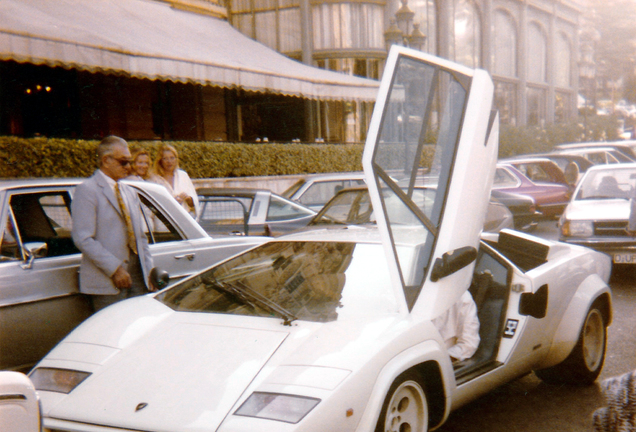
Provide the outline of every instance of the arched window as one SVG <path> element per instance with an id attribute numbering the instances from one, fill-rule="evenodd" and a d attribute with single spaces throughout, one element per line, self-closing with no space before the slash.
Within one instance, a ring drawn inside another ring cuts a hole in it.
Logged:
<path id="1" fill-rule="evenodd" d="M 451 58 L 458 62 L 470 67 L 481 67 L 481 22 L 477 8 L 472 0 L 454 0 L 453 6 L 454 28 L 454 39 L 451 45 Z"/>
<path id="2" fill-rule="evenodd" d="M 506 77 L 515 77 L 518 75 L 517 68 L 517 31 L 515 23 L 512 17 L 508 12 L 501 10 L 496 10 L 494 16 L 495 36 L 494 41 L 494 56 L 495 60 L 494 73 Z"/>
<path id="3" fill-rule="evenodd" d="M 564 33 L 559 32 L 556 36 L 555 46 L 556 64 L 556 84 L 558 87 L 567 88 L 571 87 L 571 46 L 570 41 Z"/>
<path id="4" fill-rule="evenodd" d="M 408 4 L 411 9 L 415 12 L 414 23 L 420 24 L 420 29 L 426 36 L 425 44 L 422 50 L 432 54 L 437 54 L 437 48 L 436 36 L 437 32 L 436 15 L 436 9 L 435 0 L 410 0 Z"/>
<path id="5" fill-rule="evenodd" d="M 547 82 L 547 38 L 544 30 L 537 22 L 531 22 L 528 28 L 528 69 L 527 73 L 529 81 L 537 83 L 543 83 Z"/>

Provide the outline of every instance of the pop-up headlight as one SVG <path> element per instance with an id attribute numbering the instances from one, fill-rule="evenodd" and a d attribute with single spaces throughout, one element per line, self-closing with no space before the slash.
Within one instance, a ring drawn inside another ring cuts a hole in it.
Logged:
<path id="1" fill-rule="evenodd" d="M 292 395 L 258 392 L 254 392 L 239 408 L 235 413 L 235 415 L 260 418 L 280 421 L 294 424 L 299 422 L 306 415 L 320 402 L 320 399 Z"/>
<path id="2" fill-rule="evenodd" d="M 91 373 L 72 370 L 52 368 L 36 368 L 29 376 L 34 385 L 36 390 L 56 392 L 67 394 L 69 393 L 88 377 Z"/>

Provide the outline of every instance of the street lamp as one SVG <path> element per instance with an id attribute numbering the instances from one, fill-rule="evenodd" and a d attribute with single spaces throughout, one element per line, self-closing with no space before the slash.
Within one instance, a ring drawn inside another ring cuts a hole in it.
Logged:
<path id="1" fill-rule="evenodd" d="M 392 45 L 400 45 L 418 50 L 422 50 L 426 40 L 426 36 L 419 28 L 419 24 L 412 22 L 415 14 L 408 6 L 408 0 L 402 0 L 402 5 L 390 22 L 389 28 L 384 33 L 387 50 L 388 51 Z M 412 25 L 413 30 L 410 29 Z"/>
<path id="2" fill-rule="evenodd" d="M 595 92 L 596 66 L 593 58 L 594 56 L 594 50 L 591 44 L 586 43 L 581 46 L 581 61 L 579 65 L 579 75 L 582 82 L 585 96 L 584 113 L 584 117 L 585 139 L 587 139 L 588 129 L 587 125 L 588 109 L 588 101 L 593 98 L 591 108 L 595 110 Z"/>

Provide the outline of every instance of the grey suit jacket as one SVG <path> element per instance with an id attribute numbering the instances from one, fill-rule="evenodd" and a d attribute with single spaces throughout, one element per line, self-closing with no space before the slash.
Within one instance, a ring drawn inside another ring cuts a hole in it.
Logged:
<path id="1" fill-rule="evenodd" d="M 80 268 L 80 292 L 87 294 L 108 295 L 119 293 L 111 277 L 122 263 L 126 267 L 130 254 L 127 244 L 125 221 L 112 188 L 101 173 L 97 173 L 76 187 L 71 206 L 73 226 L 72 237 L 75 244 L 82 253 Z M 148 276 L 153 265 L 146 236 L 143 229 L 138 194 L 128 185 L 120 184 L 120 189 L 125 202 L 131 205 L 129 209 L 136 238 L 138 253 L 144 277 L 144 282 L 148 284 Z"/>

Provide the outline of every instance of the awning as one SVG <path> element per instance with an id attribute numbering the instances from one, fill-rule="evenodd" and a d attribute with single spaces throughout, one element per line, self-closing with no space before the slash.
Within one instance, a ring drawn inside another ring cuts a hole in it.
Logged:
<path id="1" fill-rule="evenodd" d="M 293 60 L 243 35 L 224 20 L 175 9 L 165 3 L 148 0 L 0 0 L 0 59 L 105 73 L 122 74 L 134 77 L 194 83 L 225 87 L 238 87 L 248 91 L 267 92 L 323 100 L 352 100 L 375 101 L 379 82 L 312 67 Z"/>

